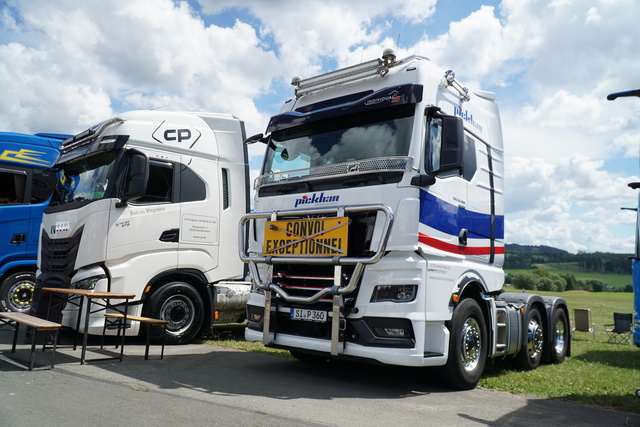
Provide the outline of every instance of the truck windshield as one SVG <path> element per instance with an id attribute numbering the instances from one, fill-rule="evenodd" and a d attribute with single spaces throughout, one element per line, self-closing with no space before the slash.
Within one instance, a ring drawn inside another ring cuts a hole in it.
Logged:
<path id="1" fill-rule="evenodd" d="M 409 150 L 415 104 L 399 106 L 334 118 L 296 127 L 272 132 L 264 162 L 263 175 L 285 173 L 291 171 L 352 162 L 368 159 L 386 157 L 407 156 Z"/>
<path id="2" fill-rule="evenodd" d="M 60 174 L 51 203 L 53 205 L 57 205 L 80 201 L 88 201 L 102 199 L 108 187 L 109 181 L 113 176 L 112 172 L 116 165 L 117 151 L 110 151 L 108 152 L 99 154 L 85 158 L 79 159 L 65 165 Z"/>

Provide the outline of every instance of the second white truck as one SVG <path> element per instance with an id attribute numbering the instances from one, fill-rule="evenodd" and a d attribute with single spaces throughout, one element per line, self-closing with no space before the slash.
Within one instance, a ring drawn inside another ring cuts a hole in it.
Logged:
<path id="1" fill-rule="evenodd" d="M 246 339 L 289 350 L 299 360 L 321 361 L 334 357 L 414 367 L 440 367 L 444 378 L 455 388 L 473 388 L 481 377 L 487 357 L 511 359 L 519 369 L 535 369 L 542 359 L 560 364 L 569 353 L 569 316 L 565 300 L 531 294 L 503 292 L 504 272 L 503 142 L 498 107 L 493 93 L 467 90 L 455 78 L 454 74 L 417 55 L 399 61 L 387 50 L 381 58 L 304 80 L 294 78 L 295 96 L 285 102 L 279 114 L 271 118 L 265 134 L 250 138 L 248 142 L 263 142 L 267 146 L 262 171 L 255 184 L 255 211 L 245 216 L 240 225 L 240 257 L 249 264 L 253 285 L 247 308 Z"/>
<path id="2" fill-rule="evenodd" d="M 129 303 L 129 314 L 153 317 L 170 321 L 166 333 L 153 339 L 169 343 L 186 343 L 200 331 L 216 323 L 243 321 L 249 285 L 242 281 L 247 267 L 238 259 L 237 222 L 248 209 L 248 165 L 243 122 L 230 115 L 152 111 L 133 111 L 105 121 L 63 142 L 60 148 L 61 153 L 53 167 L 60 175 L 50 206 L 45 211 L 42 224 L 37 281 L 47 286 L 80 288 L 136 294 L 135 300 Z M 89 333 L 101 335 L 105 318 L 98 312 L 89 324 Z M 77 307 L 68 305 L 64 312 L 63 325 L 76 326 Z M 138 334 L 139 324 L 135 321 L 126 334 Z"/>

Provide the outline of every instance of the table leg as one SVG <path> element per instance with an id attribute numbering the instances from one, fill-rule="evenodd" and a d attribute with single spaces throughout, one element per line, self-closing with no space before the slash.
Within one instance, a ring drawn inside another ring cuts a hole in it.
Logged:
<path id="1" fill-rule="evenodd" d="M 120 358 L 120 362 L 122 362 L 123 358 L 123 354 L 125 342 L 126 328 L 127 323 L 128 304 L 128 300 L 125 300 L 125 306 L 124 311 L 122 335 L 121 339 Z"/>
<path id="2" fill-rule="evenodd" d="M 88 332 L 90 313 L 91 301 L 87 298 L 86 304 L 85 317 L 85 322 L 83 338 L 83 342 L 81 358 L 81 364 L 84 364 L 85 362 L 86 349 L 88 336 Z"/>
<path id="3" fill-rule="evenodd" d="M 80 297 L 80 302 L 78 306 L 76 326 L 75 329 L 74 341 L 73 348 L 74 352 L 77 348 L 77 345 L 79 333 L 79 329 L 81 320 L 82 312 L 84 301 L 84 297 Z"/>

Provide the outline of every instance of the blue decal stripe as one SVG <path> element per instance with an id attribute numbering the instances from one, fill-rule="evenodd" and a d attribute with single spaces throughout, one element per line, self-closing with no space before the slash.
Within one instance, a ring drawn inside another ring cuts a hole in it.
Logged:
<path id="1" fill-rule="evenodd" d="M 420 223 L 446 234 L 457 236 L 461 229 L 467 229 L 469 233 L 469 238 L 491 238 L 491 221 L 492 219 L 490 215 L 471 211 L 444 201 L 423 190 L 420 190 Z M 495 239 L 504 239 L 504 216 L 498 215 L 495 218 Z"/>

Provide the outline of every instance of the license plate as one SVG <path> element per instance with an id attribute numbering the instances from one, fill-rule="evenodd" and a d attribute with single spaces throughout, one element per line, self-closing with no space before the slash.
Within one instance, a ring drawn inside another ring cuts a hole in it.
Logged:
<path id="1" fill-rule="evenodd" d="M 327 322 L 327 311 L 307 309 L 291 308 L 290 315 L 291 319 L 295 320 L 299 320 L 317 322 Z"/>
<path id="2" fill-rule="evenodd" d="M 263 256 L 312 256 L 316 257 L 331 256 L 347 256 L 347 244 L 349 219 L 345 217 L 292 220 L 267 221 L 265 227 L 263 250 Z"/>

